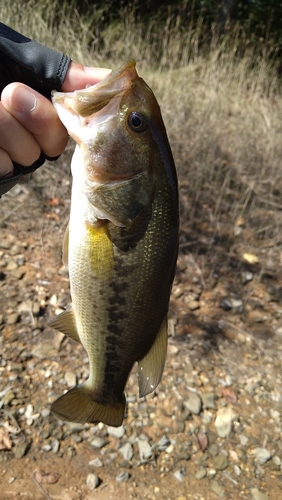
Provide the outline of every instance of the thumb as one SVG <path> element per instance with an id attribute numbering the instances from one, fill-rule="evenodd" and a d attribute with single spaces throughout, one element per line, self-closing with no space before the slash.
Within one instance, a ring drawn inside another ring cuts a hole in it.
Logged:
<path id="1" fill-rule="evenodd" d="M 84 89 L 88 84 L 93 85 L 99 82 L 108 76 L 112 73 L 112 69 L 102 68 L 88 67 L 78 63 L 71 61 L 64 81 L 61 90 L 64 92 L 71 92 L 75 90 Z"/>

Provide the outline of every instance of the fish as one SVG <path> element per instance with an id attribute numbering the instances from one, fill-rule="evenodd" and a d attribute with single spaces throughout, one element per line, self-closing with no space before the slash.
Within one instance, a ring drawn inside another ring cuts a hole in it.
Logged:
<path id="1" fill-rule="evenodd" d="M 159 106 L 153 92 L 138 74 L 134 60 L 129 60 L 104 80 L 90 87 L 70 93 L 52 92 L 52 100 L 60 119 L 76 143 L 71 163 L 72 187 L 70 217 L 63 243 L 63 262 L 68 268 L 72 303 L 61 313 L 50 320 L 48 324 L 83 345 L 89 360 L 89 378 L 68 391 L 52 404 L 51 409 L 60 419 L 82 423 L 102 423 L 117 427 L 122 424 L 126 409 L 125 386 L 134 364 L 138 363 L 139 396 L 143 397 L 155 390 L 161 379 L 167 353 L 167 316 L 178 251 L 179 218 L 177 176 L 172 154 Z"/>

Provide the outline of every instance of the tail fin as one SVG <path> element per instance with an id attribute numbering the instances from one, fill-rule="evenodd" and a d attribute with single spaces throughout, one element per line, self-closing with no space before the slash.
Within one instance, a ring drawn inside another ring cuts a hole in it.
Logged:
<path id="1" fill-rule="evenodd" d="M 122 424 L 123 420 L 126 401 L 124 394 L 121 401 L 113 405 L 106 405 L 94 400 L 94 395 L 90 393 L 84 385 L 86 384 L 82 384 L 70 390 L 54 402 L 51 407 L 52 411 L 60 418 L 64 420 L 85 424 L 86 422 L 93 423 L 97 423 L 102 422 L 111 426 L 118 427 Z"/>

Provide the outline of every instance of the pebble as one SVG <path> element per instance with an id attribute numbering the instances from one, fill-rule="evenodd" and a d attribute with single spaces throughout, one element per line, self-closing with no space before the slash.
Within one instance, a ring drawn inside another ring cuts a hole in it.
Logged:
<path id="1" fill-rule="evenodd" d="M 94 459 L 90 461 L 89 460 L 89 465 L 91 466 L 98 467 L 102 467 L 103 465 L 103 463 L 98 457 Z"/>
<path id="2" fill-rule="evenodd" d="M 225 491 L 223 487 L 218 481 L 214 480 L 212 480 L 210 486 L 210 490 L 218 496 L 218 497 L 223 498 L 225 497 Z"/>
<path id="3" fill-rule="evenodd" d="M 224 407 L 226 408 L 221 408 L 217 411 L 217 415 L 215 421 L 215 426 L 218 436 L 223 437 L 227 437 L 231 434 L 232 426 L 232 422 L 234 418 L 234 413 L 232 409 L 228 407 Z"/>
<path id="4" fill-rule="evenodd" d="M 68 428 L 69 433 L 77 433 L 83 431 L 85 429 L 85 425 L 83 424 L 72 422 L 66 422 L 67 430 Z"/>
<path id="5" fill-rule="evenodd" d="M 52 450 L 53 453 L 57 453 L 59 451 L 60 445 L 60 441 L 58 439 L 54 439 L 51 444 Z"/>
<path id="6" fill-rule="evenodd" d="M 102 437 L 98 436 L 91 439 L 90 443 L 92 447 L 100 449 L 104 447 L 104 446 L 108 444 L 108 440 Z"/>
<path id="7" fill-rule="evenodd" d="M 108 434 L 116 438 L 120 439 L 125 433 L 125 429 L 123 425 L 119 426 L 121 427 L 114 427 L 108 426 L 107 430 Z"/>
<path id="8" fill-rule="evenodd" d="M 192 300 L 187 303 L 188 308 L 192 311 L 196 310 L 200 308 L 200 304 L 199 301 L 195 300 Z"/>
<path id="9" fill-rule="evenodd" d="M 202 402 L 201 398 L 198 393 L 191 392 L 189 395 L 188 399 L 184 402 L 185 407 L 192 413 L 197 415 L 200 413 L 202 406 Z"/>
<path id="10" fill-rule="evenodd" d="M 174 472 L 174 474 L 173 474 L 176 479 L 181 482 L 183 481 L 183 477 L 186 473 L 185 469 L 182 466 L 182 468 Z"/>
<path id="11" fill-rule="evenodd" d="M 23 457 L 26 453 L 29 447 L 30 442 L 26 442 L 16 445 L 14 452 L 15 457 L 19 459 Z"/>
<path id="12" fill-rule="evenodd" d="M 201 396 L 202 401 L 203 405 L 203 408 L 208 409 L 216 409 L 215 400 L 215 395 L 212 391 L 212 393 L 202 393 Z"/>
<path id="13" fill-rule="evenodd" d="M 133 455 L 133 449 L 132 445 L 128 442 L 127 441 L 120 449 L 119 447 L 119 452 L 120 452 L 124 459 L 124 460 L 129 461 L 132 459 Z"/>
<path id="14" fill-rule="evenodd" d="M 251 488 L 251 490 L 252 500 L 268 500 L 268 495 L 262 492 L 257 488 Z"/>
<path id="15" fill-rule="evenodd" d="M 227 457 L 224 453 L 220 453 L 214 457 L 213 458 L 212 463 L 213 467 L 217 470 L 223 470 L 228 467 L 229 463 Z"/>
<path id="16" fill-rule="evenodd" d="M 195 475 L 195 478 L 198 479 L 203 479 L 206 475 L 206 469 L 204 467 L 200 467 L 200 468 Z"/>
<path id="17" fill-rule="evenodd" d="M 65 374 L 65 380 L 67 384 L 68 387 L 71 388 L 75 386 L 77 381 L 76 374 L 70 371 L 66 371 Z"/>
<path id="18" fill-rule="evenodd" d="M 92 473 L 89 473 L 87 476 L 86 480 L 86 484 L 88 488 L 88 489 L 93 490 L 97 488 L 100 482 L 99 477 L 96 475 Z"/>
<path id="19" fill-rule="evenodd" d="M 249 438 L 243 434 L 239 434 L 239 439 L 242 446 L 246 446 L 248 442 Z"/>
<path id="20" fill-rule="evenodd" d="M 258 447 L 254 449 L 254 454 L 257 461 L 261 464 L 265 463 L 270 460 L 271 456 L 271 455 L 270 451 L 263 447 Z"/>
<path id="21" fill-rule="evenodd" d="M 19 315 L 16 311 L 15 313 L 12 313 L 7 317 L 6 322 L 7 325 L 13 325 L 17 323 L 19 319 Z"/>
<path id="22" fill-rule="evenodd" d="M 126 482 L 130 477 L 130 473 L 129 475 L 128 471 L 123 470 L 125 471 L 120 472 L 116 477 L 116 481 L 119 482 Z"/>
<path id="23" fill-rule="evenodd" d="M 152 454 L 152 449 L 148 441 L 147 440 L 139 439 L 138 440 L 138 445 L 140 460 L 142 462 L 147 460 L 145 459 L 151 458 Z"/>
<path id="24" fill-rule="evenodd" d="M 216 470 L 212 468 L 209 468 L 207 471 L 207 476 L 209 479 L 213 479 L 216 475 Z"/>

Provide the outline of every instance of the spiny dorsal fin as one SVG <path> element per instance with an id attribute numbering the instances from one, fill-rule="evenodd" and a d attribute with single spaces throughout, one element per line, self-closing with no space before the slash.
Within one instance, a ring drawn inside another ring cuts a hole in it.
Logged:
<path id="1" fill-rule="evenodd" d="M 53 328 L 58 330 L 77 342 L 81 342 L 77 330 L 75 318 L 73 311 L 71 304 L 67 309 L 47 322 L 49 323 L 47 324 Z"/>
<path id="2" fill-rule="evenodd" d="M 163 371 L 166 357 L 167 347 L 167 317 L 165 317 L 162 323 L 154 343 L 150 350 L 138 363 L 138 375 L 139 395 L 142 397 L 152 392 L 156 388 L 160 381 Z"/>

